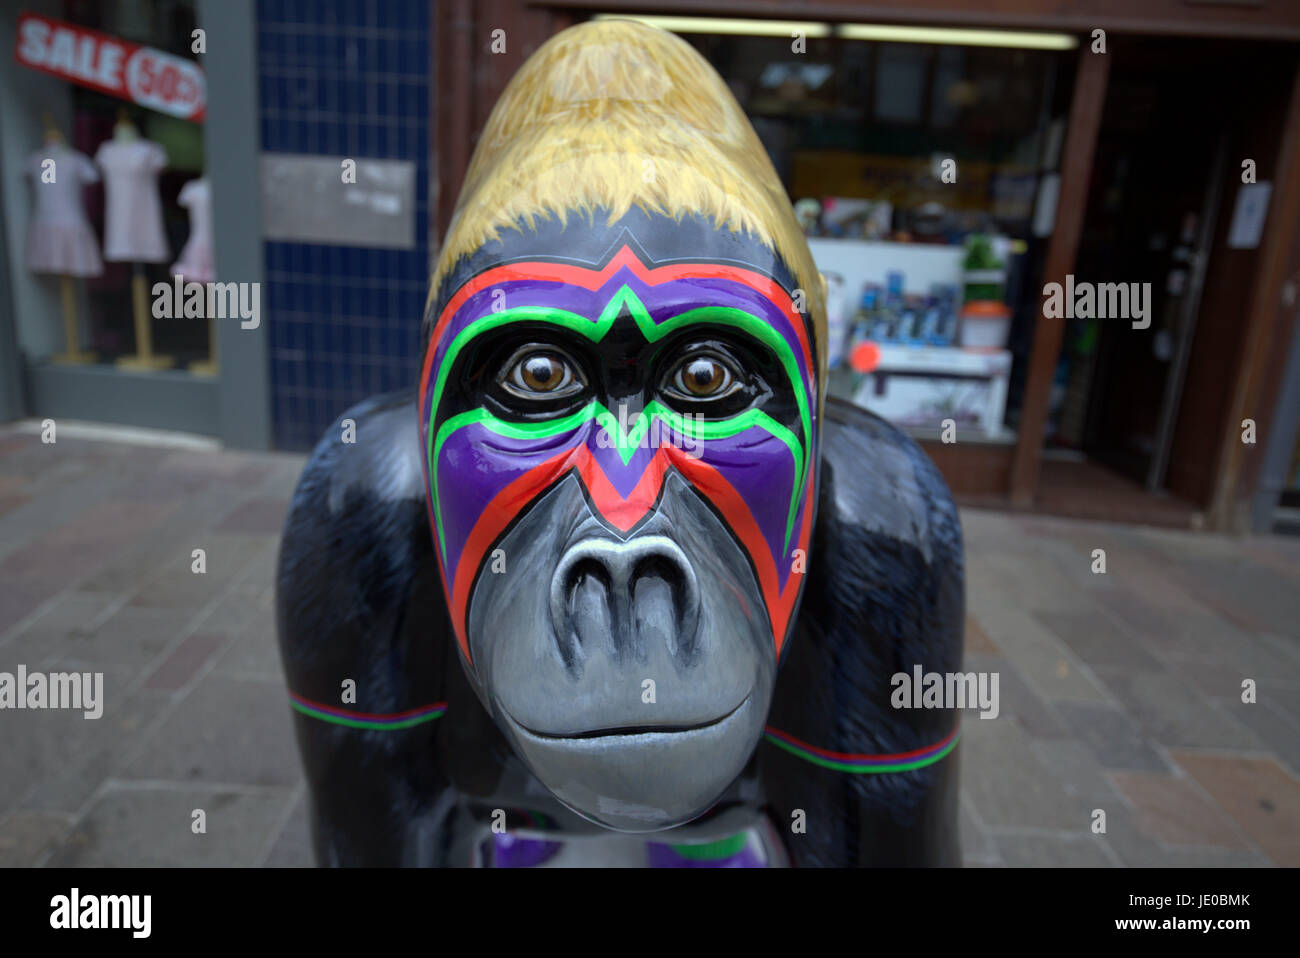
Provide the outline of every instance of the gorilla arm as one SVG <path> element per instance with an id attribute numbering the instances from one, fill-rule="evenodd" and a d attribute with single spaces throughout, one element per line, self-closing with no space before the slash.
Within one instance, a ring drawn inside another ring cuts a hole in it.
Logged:
<path id="1" fill-rule="evenodd" d="M 896 428 L 857 407 L 832 399 L 827 402 L 822 437 L 822 486 L 801 610 L 778 681 L 768 725 L 822 750 L 852 756 L 904 755 L 943 742 L 960 718 L 954 709 L 899 710 L 891 707 L 891 675 L 922 665 L 925 672 L 956 672 L 961 666 L 964 617 L 964 580 L 960 524 L 946 484 L 917 444 Z M 924 767 L 901 772 L 838 771 L 776 746 L 770 734 L 760 749 L 761 771 L 771 817 L 786 836 L 793 860 L 799 865 L 957 865 L 961 861 L 956 830 L 957 750 Z M 804 811 L 805 833 L 790 832 L 797 810 Z"/>
<path id="2" fill-rule="evenodd" d="M 281 653 L 289 689 L 301 699 L 354 716 L 362 713 L 389 722 L 406 710 L 446 700 L 446 670 L 458 667 L 450 653 L 449 626 L 427 520 L 413 395 L 405 393 L 372 398 L 347 411 L 318 444 L 300 479 L 286 523 L 279 557 L 277 607 Z M 435 746 L 441 720 L 379 730 L 308 716 L 300 707 L 293 716 L 310 787 L 314 844 L 320 865 L 431 865 L 442 861 L 445 818 L 453 812 L 438 799 L 449 794 L 445 773 L 437 766 Z M 355 442 L 341 442 L 344 419 L 355 421 Z M 355 682 L 355 699 L 343 699 L 345 681 Z"/>

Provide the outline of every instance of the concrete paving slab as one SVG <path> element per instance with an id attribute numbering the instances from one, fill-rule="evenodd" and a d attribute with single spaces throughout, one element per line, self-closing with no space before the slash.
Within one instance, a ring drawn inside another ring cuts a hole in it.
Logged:
<path id="1" fill-rule="evenodd" d="M 280 821 L 293 793 L 288 789 L 241 791 L 212 787 L 182 788 L 153 786 L 110 781 L 49 862 L 50 866 L 252 866 L 260 864 L 262 850 Z M 195 810 L 203 811 L 205 832 L 195 833 Z"/>
<path id="2" fill-rule="evenodd" d="M 0 864 L 312 865 L 307 805 L 275 639 L 273 597 L 279 531 L 304 460 L 301 456 L 151 447 L 67 437 L 51 448 L 33 435 L 0 429 L 0 668 L 91 669 L 105 672 L 105 716 L 96 722 L 53 711 L 0 711 Z M 966 865 L 1209 866 L 1300 864 L 1300 633 L 1300 540 L 1266 537 L 1235 538 L 1039 516 L 963 510 L 968 572 L 965 670 L 999 672 L 1001 714 L 996 720 L 964 720 L 960 825 Z M 189 830 L 196 806 L 209 813 L 206 837 Z M 191 573 L 191 550 L 207 550 L 207 574 Z M 1107 549 L 1107 574 L 1091 573 L 1093 548 Z M 1243 677 L 1256 683 L 1256 703 L 1240 702 Z M 1096 808 L 1106 812 L 1106 834 L 1090 830 Z"/>

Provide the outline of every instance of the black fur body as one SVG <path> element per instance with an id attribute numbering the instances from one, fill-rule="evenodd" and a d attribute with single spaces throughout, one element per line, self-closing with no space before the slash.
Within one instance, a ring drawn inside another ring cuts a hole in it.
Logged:
<path id="1" fill-rule="evenodd" d="M 465 679 L 451 630 L 430 533 L 414 396 L 407 393 L 372 398 L 343 414 L 356 422 L 356 443 L 342 443 L 337 423 L 318 445 L 302 474 L 287 521 L 279 559 L 277 609 L 281 651 L 289 690 L 307 699 L 337 704 L 344 680 L 356 681 L 358 712 L 392 714 L 446 701 L 444 717 L 404 729 L 370 730 L 337 725 L 295 711 L 296 730 L 309 782 L 314 843 L 320 865 L 468 865 L 495 809 L 504 810 L 508 827 L 558 840 L 603 832 L 550 796 L 513 753 Z M 963 562 L 959 518 L 946 486 L 919 446 L 892 425 L 854 406 L 831 399 L 822 420 L 820 495 L 801 607 L 781 664 L 768 724 L 804 742 L 838 754 L 899 754 L 931 746 L 951 733 L 960 716 L 951 709 L 892 708 L 890 677 L 920 664 L 927 673 L 960 670 L 964 614 Z M 706 815 L 689 824 L 639 838 L 667 842 L 711 840 L 759 823 L 778 838 L 790 863 L 802 866 L 957 865 L 957 748 L 933 765 L 909 771 L 867 774 L 830 770 L 763 741 L 739 779 Z"/>

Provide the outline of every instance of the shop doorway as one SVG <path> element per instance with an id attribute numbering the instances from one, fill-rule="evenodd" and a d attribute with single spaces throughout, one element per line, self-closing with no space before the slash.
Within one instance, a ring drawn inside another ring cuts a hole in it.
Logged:
<path id="1" fill-rule="evenodd" d="M 1268 44 L 1134 38 L 1114 47 L 1108 91 L 1074 277 L 1077 288 L 1090 283 L 1096 295 L 1094 315 L 1069 320 L 1054 388 L 1039 499 L 1052 499 L 1054 488 L 1088 487 L 1116 504 L 1115 513 L 1153 509 L 1152 515 L 1175 524 L 1196 524 L 1196 514 L 1209 504 L 1214 451 L 1227 397 L 1212 384 L 1226 379 L 1240 353 L 1232 328 L 1247 308 L 1256 249 L 1227 246 L 1244 158 L 1275 155 L 1283 103 L 1272 104 L 1271 116 L 1260 100 L 1286 90 L 1286 82 L 1272 82 L 1272 71 L 1284 77 L 1291 61 L 1285 52 Z M 1104 284 L 1122 284 L 1129 296 L 1108 296 L 1111 312 L 1101 316 Z"/>

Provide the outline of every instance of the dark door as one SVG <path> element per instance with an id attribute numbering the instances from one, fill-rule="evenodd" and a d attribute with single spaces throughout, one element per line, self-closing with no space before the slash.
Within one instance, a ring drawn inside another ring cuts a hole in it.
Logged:
<path id="1" fill-rule="evenodd" d="M 1162 454 L 1179 401 L 1180 371 L 1192 341 L 1200 285 L 1215 218 L 1223 160 L 1221 119 L 1236 92 L 1218 70 L 1209 70 L 1190 45 L 1163 41 L 1116 48 L 1085 229 L 1075 276 L 1078 282 L 1130 284 L 1130 292 L 1138 292 L 1146 315 L 1075 320 L 1074 353 L 1068 389 L 1087 389 L 1086 411 L 1078 443 L 1089 456 L 1142 483 L 1162 470 Z"/>

